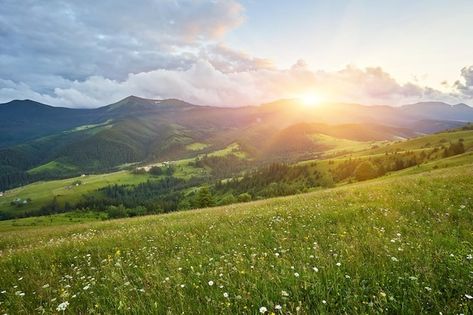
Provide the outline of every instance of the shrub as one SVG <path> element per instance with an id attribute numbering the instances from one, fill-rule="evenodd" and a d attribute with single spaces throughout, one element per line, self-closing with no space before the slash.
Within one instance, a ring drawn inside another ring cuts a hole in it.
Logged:
<path id="1" fill-rule="evenodd" d="M 363 162 L 359 164 L 355 170 L 355 174 L 354 172 L 355 178 L 359 181 L 361 181 L 371 179 L 377 177 L 378 172 L 377 171 L 374 165 L 369 161 L 363 161 Z"/>

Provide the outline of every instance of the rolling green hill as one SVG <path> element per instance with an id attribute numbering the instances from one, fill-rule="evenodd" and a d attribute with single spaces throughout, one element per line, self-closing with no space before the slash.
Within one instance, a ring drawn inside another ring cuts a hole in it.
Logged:
<path id="1" fill-rule="evenodd" d="M 250 157 L 262 160 L 295 160 L 312 156 L 336 148 L 323 141 L 315 141 L 320 134 L 338 139 L 365 142 L 370 141 L 412 137 L 419 134 L 457 126 L 465 123 L 461 121 L 442 120 L 442 113 L 446 113 L 449 119 L 469 119 L 471 108 L 458 105 L 453 107 L 444 103 L 418 104 L 423 110 L 436 109 L 428 116 L 418 114 L 416 105 L 400 108 L 384 106 L 365 106 L 353 104 L 325 104 L 315 108 L 308 108 L 291 99 L 255 107 L 223 108 L 193 105 L 176 99 L 153 100 L 130 96 L 114 104 L 94 109 L 77 109 L 57 108 L 30 101 L 15 101 L 0 105 L 0 191 L 39 180 L 70 177 L 85 173 L 101 173 L 116 170 L 123 164 L 146 162 L 158 162 L 191 158 L 199 154 L 220 150 L 232 143 L 238 143 Z M 203 143 L 199 150 L 188 150 L 194 143 Z"/>
<path id="2" fill-rule="evenodd" d="M 28 228 L 0 225 L 0 269 L 1 311 L 5 313 L 31 313 L 39 310 L 52 314 L 60 303 L 67 303 L 67 313 L 107 313 L 111 312 L 138 313 L 241 313 L 256 314 L 263 308 L 275 313 L 310 314 L 315 313 L 418 313 L 469 314 L 472 310 L 472 259 L 473 161 L 470 154 L 464 156 L 462 165 L 410 175 L 392 176 L 302 195 L 208 209 L 131 219 L 86 223 L 74 223 L 74 218 L 61 217 L 50 227 Z"/>
<path id="3" fill-rule="evenodd" d="M 468 161 L 473 147 L 473 130 L 456 130 L 404 140 L 388 141 L 358 141 L 333 137 L 320 133 L 312 134 L 315 127 L 317 132 L 324 132 L 322 127 L 334 130 L 333 126 L 305 125 L 298 125 L 296 131 L 290 129 L 288 143 L 294 145 L 297 133 L 311 146 L 300 146 L 303 153 L 309 149 L 317 152 L 316 145 L 322 146 L 321 155 L 316 159 L 292 164 L 287 162 L 276 168 L 278 174 L 275 178 L 265 166 L 271 161 L 262 162 L 248 154 L 240 144 L 234 143 L 222 149 L 205 153 L 201 151 L 209 148 L 199 144 L 196 150 L 189 150 L 197 157 L 169 161 L 165 163 L 153 163 L 134 166 L 139 172 L 127 170 L 103 174 L 82 176 L 58 180 L 37 182 L 7 191 L 0 198 L 0 214 L 4 219 L 27 216 L 35 216 L 47 213 L 69 212 L 85 207 L 91 210 L 105 211 L 108 205 L 117 205 L 121 203 L 108 198 L 104 202 L 90 201 L 90 198 L 105 198 L 102 189 L 115 185 L 129 185 L 128 190 L 150 180 L 155 183 L 164 177 L 162 171 L 158 176 L 148 173 L 152 166 L 162 168 L 166 165 L 172 166 L 172 177 L 189 183 L 179 189 L 180 196 L 173 197 L 175 206 L 167 206 L 159 212 L 190 209 L 200 206 L 194 203 L 195 195 L 202 186 L 211 186 L 215 204 L 235 203 L 239 200 L 254 200 L 273 196 L 293 194 L 335 185 L 342 185 L 356 180 L 356 168 L 364 161 L 370 161 L 376 173 L 373 177 L 386 176 L 407 169 L 409 173 L 448 167 L 451 161 Z M 158 205 L 146 203 L 155 196 L 164 192 L 156 192 L 145 197 L 141 195 L 137 201 L 129 200 L 125 203 L 131 208 L 138 205 L 147 207 L 148 211 L 157 211 Z M 38 172 L 47 172 L 51 168 L 68 172 L 70 165 L 51 162 L 29 171 L 34 174 Z M 462 152 L 448 153 L 449 147 L 462 142 Z M 52 201 L 58 204 L 52 212 L 44 210 L 44 206 L 51 207 Z M 359 136 L 351 129 L 347 129 L 347 138 Z M 242 197 L 238 195 L 249 192 L 250 196 Z M 366 125 L 362 130 L 372 127 Z M 259 167 L 260 171 L 251 173 Z M 289 153 L 295 153 L 294 147 Z M 284 165 L 291 167 L 286 170 Z M 80 186 L 75 185 L 79 180 Z"/>

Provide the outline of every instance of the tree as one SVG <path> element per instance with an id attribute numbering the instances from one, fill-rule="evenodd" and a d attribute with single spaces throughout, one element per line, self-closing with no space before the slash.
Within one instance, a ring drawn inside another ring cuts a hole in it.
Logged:
<path id="1" fill-rule="evenodd" d="M 243 193 L 237 196 L 239 197 L 237 198 L 239 202 L 248 202 L 252 200 L 252 196 L 248 193 Z"/>
<path id="2" fill-rule="evenodd" d="M 196 197 L 196 206 L 202 208 L 212 206 L 214 203 L 213 197 L 211 193 L 208 188 L 209 187 L 204 187 L 200 189 Z"/>
<path id="3" fill-rule="evenodd" d="M 356 179 L 360 181 L 371 179 L 377 177 L 377 171 L 374 165 L 369 161 L 365 161 L 361 163 L 360 163 L 355 170 L 354 174 Z"/>

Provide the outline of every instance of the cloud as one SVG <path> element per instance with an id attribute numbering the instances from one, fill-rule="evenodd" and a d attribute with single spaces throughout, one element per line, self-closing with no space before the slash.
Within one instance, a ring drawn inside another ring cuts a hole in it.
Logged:
<path id="1" fill-rule="evenodd" d="M 311 71 L 302 59 L 288 69 L 279 69 L 265 65 L 261 67 L 252 66 L 243 68 L 239 71 L 225 71 L 203 59 L 198 59 L 189 69 L 160 69 L 128 75 L 125 80 L 115 80 L 99 76 L 92 76 L 83 81 L 71 81 L 57 88 L 51 94 L 39 94 L 24 84 L 16 84 L 10 81 L 0 81 L 0 96 L 13 98 L 15 94 L 21 98 L 27 97 L 54 105 L 74 107 L 95 107 L 111 103 L 130 95 L 157 99 L 178 98 L 197 104 L 221 106 L 233 106 L 254 105 L 282 98 L 291 98 L 309 91 L 317 91 L 332 101 L 355 102 L 366 104 L 387 104 L 396 105 L 425 100 L 441 100 L 454 102 L 458 100 L 449 94 L 427 87 L 423 87 L 410 83 L 400 84 L 380 67 L 363 69 L 351 66 L 335 72 L 319 71 Z M 243 63 L 240 58 L 234 58 Z"/>
<path id="2" fill-rule="evenodd" d="M 338 71 L 312 71 L 302 59 L 289 68 L 280 70 L 270 60 L 253 56 L 224 44 L 225 35 L 243 22 L 245 18 L 243 6 L 236 0 L 144 0 L 139 3 L 125 0 L 81 1 L 2 0 L 0 18 L 0 102 L 28 98 L 53 105 L 73 107 L 95 107 L 111 103 L 132 94 L 152 98 L 179 98 L 193 103 L 222 106 L 236 106 L 262 103 L 281 98 L 290 98 L 314 89 L 330 100 L 371 104 L 398 104 L 423 100 L 442 100 L 454 102 L 463 97 L 473 98 L 473 67 L 462 69 L 462 79 L 455 83 L 452 94 L 413 83 L 400 83 L 382 68 L 376 67 L 363 69 L 353 66 L 348 66 Z"/>
<path id="3" fill-rule="evenodd" d="M 0 78 L 25 83 L 44 92 L 49 92 L 56 87 L 53 82 L 44 81 L 40 87 L 36 85 L 37 76 L 58 76 L 68 80 L 84 80 L 95 75 L 122 80 L 130 73 L 139 73 L 159 69 L 188 69 L 196 60 L 195 51 L 209 43 L 220 40 L 225 33 L 239 25 L 244 19 L 242 6 L 236 0 L 145 0 L 138 2 L 123 0 L 111 0 L 97 1 L 89 0 L 73 1 L 51 0 L 46 1 L 32 0 L 19 1 L 13 0 L 2 0 L 0 16 Z"/>
<path id="4" fill-rule="evenodd" d="M 473 99 L 473 66 L 468 66 L 470 67 L 464 67 L 461 71 L 461 80 L 459 80 L 454 83 L 454 87 L 461 98 L 462 97 L 469 99 Z"/>

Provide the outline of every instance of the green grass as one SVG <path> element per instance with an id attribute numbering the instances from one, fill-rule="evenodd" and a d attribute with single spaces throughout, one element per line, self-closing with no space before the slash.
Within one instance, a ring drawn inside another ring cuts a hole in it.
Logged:
<path id="1" fill-rule="evenodd" d="M 92 222 L 93 221 L 103 220 L 107 218 L 105 213 L 93 212 L 68 212 L 70 213 L 56 214 L 47 216 L 33 217 L 0 221 L 0 231 L 4 232 L 9 231 L 18 230 L 19 228 L 23 229 L 32 228 L 43 227 L 58 226 Z"/>
<path id="2" fill-rule="evenodd" d="M 423 136 L 416 138 L 402 141 L 390 142 L 378 148 L 361 151 L 354 154 L 354 156 L 372 155 L 379 154 L 383 154 L 386 152 L 392 152 L 396 150 L 403 151 L 440 147 L 441 145 L 448 146 L 450 142 L 456 142 L 463 138 L 465 147 L 473 147 L 473 130 L 467 130 L 463 131 L 446 132 Z"/>
<path id="3" fill-rule="evenodd" d="M 233 154 L 241 158 L 246 158 L 247 154 L 243 151 L 241 149 L 240 145 L 237 143 L 233 143 L 223 149 L 212 152 L 206 155 L 211 156 L 218 157 L 222 157 L 226 156 L 230 154 Z"/>
<path id="4" fill-rule="evenodd" d="M 39 166 L 32 169 L 28 170 L 28 174 L 33 175 L 43 173 L 53 172 L 56 174 L 60 174 L 73 172 L 77 171 L 77 167 L 73 165 L 70 165 L 56 161 L 52 161 L 45 164 Z"/>
<path id="5" fill-rule="evenodd" d="M 195 314 L 257 314 L 262 306 L 279 314 L 347 313 L 432 314 L 470 314 L 473 310 L 473 301 L 467 298 L 473 294 L 473 260 L 469 258 L 473 251 L 473 164 L 469 164 L 411 175 L 393 176 L 313 193 L 217 208 L 122 220 L 11 230 L 0 232 L 0 311 L 11 314 L 43 312 L 54 313 L 61 302 L 69 302 L 66 313 Z M 276 305 L 281 305 L 282 311 L 276 311 Z"/>
<path id="6" fill-rule="evenodd" d="M 365 150 L 370 148 L 374 145 L 380 144 L 386 141 L 357 141 L 339 138 L 337 138 L 322 134 L 315 134 L 311 136 L 311 137 L 315 143 L 319 144 L 323 144 L 332 147 L 332 148 L 324 152 L 324 156 L 325 155 L 335 154 L 343 152 L 353 152 Z"/>
<path id="7" fill-rule="evenodd" d="M 203 143 L 196 142 L 194 143 L 193 143 L 186 145 L 186 150 L 191 151 L 200 151 L 208 147 L 210 145 Z"/>
<path id="8" fill-rule="evenodd" d="M 8 211 L 22 212 L 27 211 L 31 211 L 39 208 L 46 203 L 51 202 L 54 197 L 62 204 L 67 201 L 72 203 L 78 201 L 83 194 L 93 192 L 99 188 L 112 184 L 135 184 L 146 181 L 150 175 L 136 175 L 126 171 L 120 171 L 106 174 L 81 176 L 67 179 L 39 182 L 34 183 L 7 191 L 3 197 L 0 197 L 0 209 Z M 10 202 L 17 198 L 25 199 L 29 198 L 32 200 L 29 204 L 19 208 L 10 205 Z M 71 186 L 77 179 L 83 183 L 79 186 Z"/>

